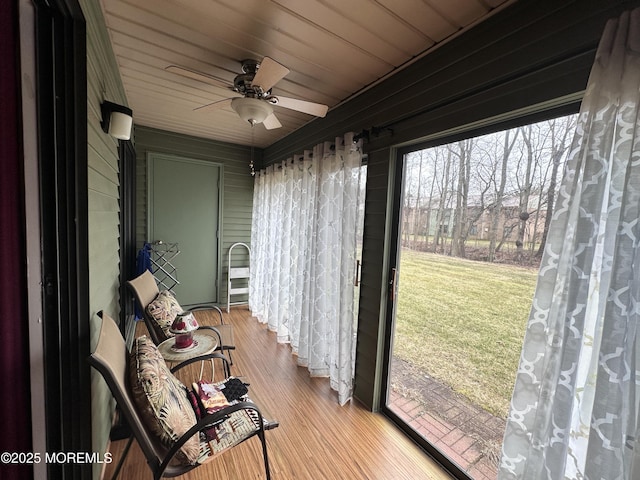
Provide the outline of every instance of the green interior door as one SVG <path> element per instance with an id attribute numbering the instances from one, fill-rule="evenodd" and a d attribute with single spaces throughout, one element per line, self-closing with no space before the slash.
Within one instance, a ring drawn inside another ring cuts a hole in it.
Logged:
<path id="1" fill-rule="evenodd" d="M 173 289 L 180 304 L 186 306 L 204 303 L 217 302 L 219 195 L 220 166 L 207 162 L 157 155 L 149 155 L 149 242 L 177 243 L 180 253 L 171 262 L 176 270 L 176 276 L 179 282 Z"/>

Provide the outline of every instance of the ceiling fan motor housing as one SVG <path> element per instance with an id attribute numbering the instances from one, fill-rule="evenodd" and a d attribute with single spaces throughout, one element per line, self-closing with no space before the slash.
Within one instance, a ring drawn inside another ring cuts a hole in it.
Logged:
<path id="1" fill-rule="evenodd" d="M 258 97 L 261 95 L 252 84 L 255 75 L 260 65 L 258 61 L 251 59 L 246 59 L 241 62 L 243 73 L 238 75 L 234 79 L 234 83 L 233 90 L 244 95 L 252 97 Z"/>
<path id="2" fill-rule="evenodd" d="M 233 90 L 243 95 L 251 98 L 268 99 L 271 93 L 271 89 L 265 92 L 260 85 L 254 85 L 253 81 L 257 72 L 260 67 L 260 62 L 252 59 L 246 59 L 241 62 L 242 66 L 242 74 L 237 75 L 234 79 L 234 85 Z M 270 102 L 275 104 L 278 101 L 274 102 Z"/>
<path id="3" fill-rule="evenodd" d="M 252 93 L 254 89 L 252 87 L 252 82 L 255 74 L 251 73 L 252 74 L 241 74 L 237 75 L 234 79 L 234 85 L 233 90 L 239 93 L 244 94 Z"/>
<path id="4" fill-rule="evenodd" d="M 241 61 L 242 68 L 242 72 L 246 74 L 251 74 L 255 75 L 255 74 L 260 66 L 260 62 L 256 60 L 252 59 L 246 59 Z"/>

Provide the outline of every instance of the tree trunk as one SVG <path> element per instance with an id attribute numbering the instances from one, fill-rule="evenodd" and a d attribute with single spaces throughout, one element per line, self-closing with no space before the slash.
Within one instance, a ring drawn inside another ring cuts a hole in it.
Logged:
<path id="1" fill-rule="evenodd" d="M 415 251 L 417 249 L 418 241 L 419 230 L 421 223 L 421 209 L 420 205 L 421 199 L 422 174 L 423 168 L 423 163 L 424 151 L 420 151 L 418 174 L 417 182 L 417 188 L 415 206 L 413 221 L 413 243 L 412 247 Z"/>
<path id="2" fill-rule="evenodd" d="M 547 197 L 547 206 L 545 219 L 542 238 L 536 257 L 542 257 L 546 245 L 546 241 L 552 216 L 553 216 L 555 205 L 555 199 L 558 176 L 562 158 L 565 152 L 569 147 L 568 141 L 571 135 L 575 130 L 577 117 L 569 118 L 566 117 L 561 119 L 556 119 L 550 122 L 552 141 L 552 158 L 553 164 Z M 562 128 L 562 132 L 558 132 L 557 128 Z"/>
<path id="3" fill-rule="evenodd" d="M 432 204 L 436 177 L 437 165 L 435 161 L 433 164 L 433 173 L 430 191 L 427 205 L 426 222 L 425 220 L 426 226 L 425 230 L 426 234 L 426 241 L 425 250 L 428 250 L 429 239 L 431 234 L 431 220 Z M 434 240 L 435 238 L 435 231 L 434 233 Z"/>
<path id="4" fill-rule="evenodd" d="M 510 143 L 510 130 L 504 131 L 504 139 L 501 163 L 501 170 L 499 184 L 491 212 L 490 239 L 488 257 L 488 262 L 494 262 L 496 253 L 499 249 L 497 243 L 499 223 L 502 213 L 502 208 L 505 190 L 507 175 L 507 169 L 509 157 L 517 136 L 517 131 Z"/>
<path id="5" fill-rule="evenodd" d="M 555 191 L 556 191 L 557 177 L 560 164 L 560 156 L 554 155 L 553 164 L 547 197 L 547 204 L 546 213 L 543 230 L 541 241 L 535 257 L 542 257 L 546 245 L 546 241 L 552 216 L 554 211 Z"/>
<path id="6" fill-rule="evenodd" d="M 437 252 L 438 247 L 445 233 L 443 224 L 445 211 L 449 200 L 448 192 L 450 188 L 449 182 L 450 180 L 450 170 L 452 157 L 450 149 L 447 149 L 447 156 L 445 162 L 445 167 L 441 184 L 441 193 L 437 213 L 436 211 L 435 235 L 433 247 L 433 253 Z"/>
<path id="7" fill-rule="evenodd" d="M 532 167 L 535 154 L 532 144 L 532 128 L 530 124 L 528 127 L 519 129 L 522 135 L 527 150 L 526 165 L 526 171 L 523 185 L 521 185 L 519 199 L 519 218 L 516 245 L 516 261 L 521 263 L 523 259 L 524 245 L 524 238 L 529 214 L 528 210 L 532 179 Z"/>
<path id="8" fill-rule="evenodd" d="M 459 168 L 456 193 L 456 206 L 452 240 L 451 255 L 463 258 L 466 256 L 465 245 L 470 226 L 468 220 L 468 199 L 470 182 L 471 160 L 474 143 L 474 139 L 470 138 L 459 142 L 455 145 L 459 148 L 459 152 L 452 152 L 459 157 Z"/>

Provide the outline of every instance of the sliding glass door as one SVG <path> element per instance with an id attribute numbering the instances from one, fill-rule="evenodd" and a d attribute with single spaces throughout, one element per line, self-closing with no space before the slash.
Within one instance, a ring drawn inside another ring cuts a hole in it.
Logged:
<path id="1" fill-rule="evenodd" d="M 388 364 L 386 408 L 413 436 L 461 478 L 486 479 L 495 478 L 516 370 L 549 220 L 553 212 L 556 192 L 575 122 L 573 116 L 543 122 L 409 152 L 403 156 L 403 188 L 399 215 L 397 255 L 395 273 L 393 330 Z"/>

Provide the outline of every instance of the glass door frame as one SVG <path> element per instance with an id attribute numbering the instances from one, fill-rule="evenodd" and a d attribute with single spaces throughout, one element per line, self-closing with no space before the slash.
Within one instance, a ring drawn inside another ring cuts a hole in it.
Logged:
<path id="1" fill-rule="evenodd" d="M 384 350 L 384 358 L 382 364 L 382 383 L 380 403 L 380 411 L 388 417 L 409 437 L 423 449 L 455 478 L 461 480 L 473 480 L 461 468 L 418 433 L 393 411 L 388 407 L 389 393 L 389 380 L 390 376 L 396 313 L 397 281 L 400 270 L 400 254 L 402 205 L 404 204 L 405 178 L 405 156 L 409 153 L 426 147 L 419 145 L 413 145 L 392 150 L 393 164 L 391 168 L 395 169 L 392 196 L 392 206 L 388 254 L 389 264 L 385 323 Z M 433 146 L 443 142 L 436 142 Z"/>
<path id="2" fill-rule="evenodd" d="M 388 284 L 386 289 L 387 299 L 386 304 L 383 346 L 383 359 L 381 367 L 381 384 L 379 402 L 379 410 L 394 422 L 402 431 L 422 448 L 455 478 L 461 480 L 473 480 L 469 475 L 427 440 L 414 430 L 386 405 L 389 399 L 389 383 L 395 326 L 397 279 L 400 272 L 401 234 L 401 220 L 405 186 L 405 156 L 409 153 L 511 128 L 576 113 L 580 105 L 580 100 L 574 100 L 570 102 L 543 106 L 538 109 L 532 109 L 522 112 L 514 112 L 498 120 L 487 119 L 467 128 L 462 127 L 448 132 L 442 132 L 431 137 L 391 148 L 389 174 L 394 176 L 390 197 L 391 207 L 387 250 L 388 254 Z"/>

